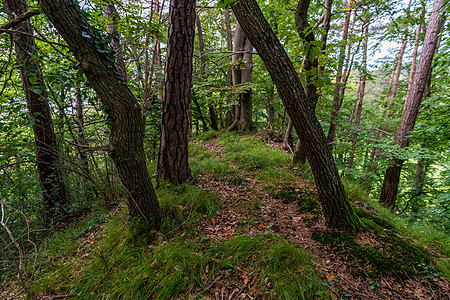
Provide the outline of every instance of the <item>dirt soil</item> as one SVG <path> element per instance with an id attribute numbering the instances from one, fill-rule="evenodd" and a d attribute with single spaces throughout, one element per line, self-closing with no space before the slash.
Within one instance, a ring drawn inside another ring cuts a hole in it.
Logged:
<path id="1" fill-rule="evenodd" d="M 248 224 L 246 230 L 248 235 L 272 232 L 285 238 L 299 247 L 310 251 L 317 262 L 317 267 L 323 274 L 335 299 L 450 299 L 450 282 L 441 277 L 436 277 L 437 281 L 410 279 L 404 280 L 388 277 L 381 277 L 375 280 L 365 276 L 356 276 L 351 273 L 351 268 L 346 257 L 341 257 L 330 245 L 324 245 L 312 239 L 312 233 L 327 231 L 322 216 L 309 212 L 299 213 L 298 202 L 285 203 L 280 199 L 274 199 L 258 180 L 252 177 L 251 173 L 238 169 L 230 163 L 231 167 L 235 168 L 239 175 L 247 180 L 245 184 L 236 186 L 224 181 L 216 180 L 208 176 L 199 176 L 196 181 L 197 186 L 216 193 L 220 196 L 221 208 L 216 218 L 205 220 L 199 228 L 199 234 L 207 236 L 215 240 L 224 240 L 243 233 L 238 228 L 244 224 Z M 252 279 L 240 274 L 238 279 L 232 282 L 241 282 L 240 286 L 229 286 L 224 279 L 211 282 L 209 288 L 215 299 L 239 299 L 250 299 L 261 298 L 252 292 Z M 378 241 L 372 232 L 358 233 L 355 239 L 359 245 L 377 246 Z M 314 194 L 316 187 L 303 180 L 299 180 L 296 184 L 288 189 L 309 190 Z M 207 150 L 217 156 L 222 158 L 221 149 L 216 140 L 211 140 L 207 146 Z M 272 147 L 283 149 L 282 143 L 269 142 Z M 259 203 L 249 209 L 246 203 Z"/>

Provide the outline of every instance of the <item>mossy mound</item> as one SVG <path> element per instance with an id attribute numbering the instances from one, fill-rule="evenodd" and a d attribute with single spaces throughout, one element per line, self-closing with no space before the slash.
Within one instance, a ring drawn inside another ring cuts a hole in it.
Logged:
<path id="1" fill-rule="evenodd" d="M 385 231 L 388 230 L 394 232 L 398 232 L 394 225 L 386 219 L 381 216 L 374 213 L 372 213 L 361 208 L 356 206 L 354 206 L 355 213 L 362 219 L 366 219 L 364 223 L 364 225 L 370 229 L 371 229 L 377 233 L 381 230 Z"/>
<path id="2" fill-rule="evenodd" d="M 377 278 L 382 275 L 384 276 L 389 275 L 402 279 L 420 277 L 424 274 L 424 266 L 430 265 L 430 255 L 423 249 L 399 237 L 393 233 L 386 235 L 377 235 L 377 242 L 372 245 L 362 245 L 358 244 L 353 236 L 348 234 L 337 232 L 317 232 L 312 235 L 313 239 L 323 244 L 331 245 L 338 253 L 346 256 L 352 267 L 351 273 L 358 275 L 366 275 L 372 278 Z M 367 221 L 375 223 L 374 221 L 368 219 L 362 218 L 364 225 Z"/>

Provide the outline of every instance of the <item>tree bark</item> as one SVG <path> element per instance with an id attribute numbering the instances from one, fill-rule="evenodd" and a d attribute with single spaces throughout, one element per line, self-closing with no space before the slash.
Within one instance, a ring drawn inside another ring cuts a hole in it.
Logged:
<path id="1" fill-rule="evenodd" d="M 169 10 L 169 25 L 167 43 L 167 56 L 165 70 L 165 78 L 162 108 L 161 139 L 160 148 L 158 156 L 158 180 L 167 180 L 178 185 L 192 178 L 188 160 L 189 115 L 189 111 L 192 77 L 193 65 L 192 61 L 194 44 L 195 21 L 196 15 L 195 10 L 196 0 L 171 0 Z"/>
<path id="2" fill-rule="evenodd" d="M 405 103 L 401 120 L 394 144 L 397 145 L 402 149 L 407 148 L 409 144 L 409 136 L 414 127 L 420 106 L 421 101 L 427 84 L 427 79 L 431 69 L 432 62 L 435 52 L 440 32 L 447 18 L 441 16 L 442 8 L 448 2 L 444 0 L 435 0 L 428 25 L 416 73 L 413 80 L 412 85 L 407 92 Z M 391 161 L 392 165 L 386 170 L 380 197 L 381 204 L 387 208 L 394 209 L 402 165 L 404 161 L 400 158 L 396 158 Z"/>
<path id="3" fill-rule="evenodd" d="M 296 130 L 305 146 L 305 150 L 318 188 L 319 199 L 324 213 L 326 225 L 330 228 L 342 229 L 351 232 L 357 231 L 359 226 L 359 220 L 354 212 L 346 195 L 330 150 L 327 145 L 326 138 L 314 111 L 314 105 L 308 100 L 304 89 L 293 65 L 274 32 L 263 15 L 255 0 L 238 0 L 232 8 L 238 20 L 246 34 L 258 52 L 277 87 L 279 93 Z"/>
<path id="4" fill-rule="evenodd" d="M 244 46 L 246 38 L 243 30 L 238 21 L 236 27 L 233 38 L 232 71 L 232 82 L 235 87 L 242 83 L 242 67 L 241 65 L 243 57 Z M 238 103 L 234 105 L 233 121 L 227 131 L 237 130 L 239 124 L 241 111 L 240 107 L 241 101 L 241 93 L 235 93 L 235 97 L 238 98 Z"/>
<path id="5" fill-rule="evenodd" d="M 107 28 L 107 32 L 110 36 L 111 40 L 110 42 L 110 46 L 115 53 L 115 60 L 116 66 L 120 72 L 121 75 L 124 81 L 127 81 L 127 75 L 126 68 L 123 56 L 123 49 L 121 45 L 118 30 L 118 22 L 119 16 L 116 9 L 114 4 L 112 2 L 103 9 L 105 17 L 108 21 Z"/>
<path id="6" fill-rule="evenodd" d="M 35 59 L 36 55 L 36 45 L 33 37 L 33 32 L 30 21 L 26 19 L 12 28 L 18 32 L 11 35 L 14 42 L 17 63 L 18 63 L 29 114 L 33 123 L 36 157 L 36 162 L 40 183 L 43 193 L 43 219 L 46 224 L 50 224 L 54 220 L 62 217 L 66 212 L 67 197 L 65 186 L 59 166 L 59 156 L 56 144 L 56 136 L 54 130 L 44 82 L 39 64 Z M 15 17 L 29 11 L 25 0 L 4 0 L 3 2 L 10 21 L 14 20 Z"/>
<path id="7" fill-rule="evenodd" d="M 284 136 L 283 143 L 283 147 L 286 149 L 291 149 L 292 151 L 292 135 L 293 123 L 291 118 L 289 118 L 289 122 L 286 130 Z"/>
<path id="8" fill-rule="evenodd" d="M 293 160 L 293 164 L 297 164 L 298 163 L 302 164 L 302 165 L 306 163 L 307 158 L 305 153 L 304 148 L 301 143 L 301 140 L 299 139 L 296 144 L 294 150 Z"/>
<path id="9" fill-rule="evenodd" d="M 234 118 L 233 111 L 233 106 L 231 105 L 232 101 L 232 96 L 231 89 L 233 85 L 232 73 L 232 69 L 229 67 L 226 72 L 227 78 L 227 83 L 228 93 L 227 91 L 228 108 L 226 114 L 226 118 L 225 125 L 228 129 L 233 123 Z M 229 52 L 233 51 L 233 47 L 232 34 L 231 27 L 230 14 L 228 9 L 224 9 L 224 18 L 226 30 L 227 51 L 228 50 Z"/>
<path id="10" fill-rule="evenodd" d="M 70 0 L 40 0 L 40 6 L 44 12 L 68 44 L 69 48 L 76 56 L 84 73 L 101 100 L 112 124 L 110 137 L 109 154 L 115 162 L 119 175 L 124 187 L 129 194 L 128 201 L 129 212 L 132 217 L 141 217 L 150 225 L 159 228 L 162 215 L 151 181 L 146 165 L 143 144 L 143 126 L 141 110 L 136 99 L 124 81 L 117 76 L 118 72 L 107 50 L 101 48 L 101 43 L 94 31 L 85 20 L 76 3 Z"/>
<path id="11" fill-rule="evenodd" d="M 253 125 L 252 118 L 252 88 L 247 88 L 240 96 L 240 118 L 238 126 L 239 131 L 244 131 L 248 130 L 251 131 L 255 129 Z M 243 48 L 245 52 L 243 55 L 243 66 L 241 78 L 243 84 L 246 83 L 252 83 L 252 73 L 253 69 L 252 60 L 252 53 L 253 47 L 251 43 L 246 37 Z"/>

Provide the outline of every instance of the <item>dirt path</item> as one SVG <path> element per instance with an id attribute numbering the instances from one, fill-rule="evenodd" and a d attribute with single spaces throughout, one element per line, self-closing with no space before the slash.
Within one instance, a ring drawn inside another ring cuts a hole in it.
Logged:
<path id="1" fill-rule="evenodd" d="M 322 273 L 336 299 L 450 299 L 450 287 L 449 282 L 441 278 L 435 282 L 412 280 L 414 279 L 402 280 L 388 277 L 384 277 L 374 280 L 367 277 L 351 275 L 351 269 L 345 257 L 341 257 L 335 250 L 312 239 L 312 233 L 326 231 L 323 218 L 314 212 L 299 212 L 299 205 L 297 200 L 290 203 L 281 199 L 275 199 L 271 193 L 266 190 L 258 180 L 252 177 L 252 173 L 237 169 L 233 164 L 228 162 L 247 182 L 242 185 L 232 185 L 226 180 L 220 181 L 207 176 L 200 175 L 197 179 L 197 186 L 214 192 L 219 195 L 222 207 L 216 218 L 203 221 L 200 234 L 205 235 L 215 240 L 223 240 L 242 234 L 253 235 L 265 232 L 271 232 L 285 238 L 299 247 L 310 251 L 317 262 L 317 267 Z M 224 289 L 224 283 L 217 282 L 210 287 L 211 291 L 215 290 L 216 299 L 234 299 L 235 289 Z M 361 244 L 377 244 L 376 240 L 370 232 L 357 234 L 355 240 Z M 300 178 L 296 185 L 287 187 L 291 190 L 298 191 L 308 190 L 315 194 L 315 188 Z M 207 150 L 217 157 L 224 159 L 221 149 L 216 140 L 212 140 L 207 145 Z M 252 295 L 240 293 L 241 298 L 252 299 Z M 280 190 L 286 189 L 286 186 L 279 186 Z M 272 145 L 279 148 L 281 145 Z"/>

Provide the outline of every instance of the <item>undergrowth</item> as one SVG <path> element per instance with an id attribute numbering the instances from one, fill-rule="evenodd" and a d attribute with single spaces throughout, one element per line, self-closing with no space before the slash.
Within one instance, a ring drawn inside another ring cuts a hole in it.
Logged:
<path id="1" fill-rule="evenodd" d="M 95 247 L 86 255 L 73 249 L 64 251 L 73 251 L 71 259 L 62 261 L 54 268 L 42 270 L 32 289 L 35 295 L 65 293 L 76 294 L 77 299 L 173 299 L 208 295 L 208 288 L 213 281 L 225 280 L 230 284 L 256 290 L 262 297 L 276 299 L 309 299 L 317 297 L 327 298 L 321 279 L 314 266 L 312 259 L 304 250 L 298 249 L 279 237 L 271 235 L 249 236 L 244 235 L 224 241 L 214 241 L 204 236 L 189 237 L 176 235 L 168 239 L 162 234 L 153 243 L 142 245 L 130 244 L 131 231 L 127 221 L 126 209 L 117 214 L 109 218 Z M 54 253 L 55 257 L 61 257 L 62 253 Z"/>
<path id="2" fill-rule="evenodd" d="M 137 220 L 131 220 L 123 207 L 108 215 L 107 209 L 95 210 L 72 226 L 47 239 L 38 249 L 39 255 L 35 274 L 27 283 L 30 298 L 66 294 L 74 295 L 78 299 L 154 299 L 209 298 L 216 283 L 248 290 L 259 299 L 329 299 L 330 289 L 308 252 L 271 233 L 248 236 L 250 229 L 255 227 L 255 218 L 240 219 L 238 231 L 242 234 L 225 240 L 214 239 L 201 233 L 199 227 L 205 219 L 215 218 L 220 206 L 219 195 L 188 184 L 177 186 L 160 181 L 157 190 L 158 198 L 165 214 L 160 232 L 148 231 Z M 430 227 L 410 228 L 401 217 L 384 209 L 367 197 L 362 186 L 345 179 L 344 184 L 348 194 L 363 225 L 363 233 L 370 234 L 376 242 L 371 244 L 362 243 L 358 236 L 337 232 L 314 232 L 313 239 L 329 246 L 348 262 L 352 273 L 358 276 L 368 276 L 375 279 L 381 276 L 392 276 L 400 278 L 420 278 L 436 279 L 435 266 L 443 276 L 449 277 L 450 240 Z M 241 189 L 250 181 L 247 174 L 251 172 L 271 197 L 287 204 L 297 202 L 299 214 L 312 213 L 311 225 L 321 213 L 316 192 L 306 188 L 299 188 L 297 183 L 308 181 L 311 177 L 308 165 L 292 166 L 290 156 L 280 150 L 269 147 L 261 140 L 250 134 L 222 133 L 217 140 L 221 153 L 211 153 L 202 142 L 217 138 L 217 133 L 209 132 L 200 136 L 189 146 L 190 164 L 194 178 L 203 175 Z M 252 201 L 240 201 L 247 211 L 258 211 L 262 200 L 256 199 Z M 442 252 L 441 258 L 433 258 L 421 245 L 427 245 Z M 407 238 L 401 237 L 405 234 L 420 241 L 420 245 Z M 244 174 L 231 167 L 230 163 L 244 169 Z"/>

